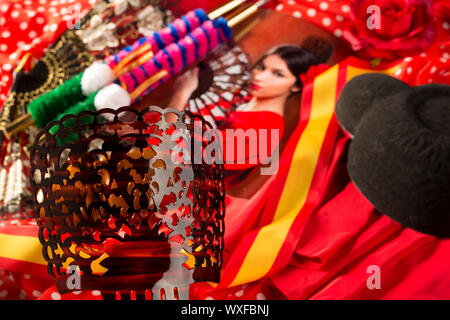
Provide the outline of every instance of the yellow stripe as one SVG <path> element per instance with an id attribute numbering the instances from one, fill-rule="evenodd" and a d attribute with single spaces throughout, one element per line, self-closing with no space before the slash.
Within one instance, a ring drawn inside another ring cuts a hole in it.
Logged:
<path id="1" fill-rule="evenodd" d="M 285 186 L 275 215 L 274 222 L 261 229 L 256 238 L 231 286 L 247 283 L 264 277 L 271 268 L 283 244 L 291 226 L 306 201 L 329 123 L 334 113 L 339 66 L 335 66 L 317 79 L 314 84 L 310 119 L 306 128 L 299 141 L 293 157 L 293 163 L 290 168 Z"/>
<path id="2" fill-rule="evenodd" d="M 137 98 L 143 92 L 149 87 L 169 74 L 166 70 L 161 70 L 161 71 L 155 74 L 155 75 L 148 79 L 136 88 L 130 95 L 131 99 L 133 100 Z"/>
<path id="3" fill-rule="evenodd" d="M 382 73 L 390 75 L 394 75 L 395 71 L 399 69 L 401 67 L 398 65 L 395 66 L 385 70 L 375 70 L 365 69 L 349 66 L 348 65 L 347 72 L 347 81 L 349 81 L 353 78 L 359 75 L 367 73 Z"/>
<path id="4" fill-rule="evenodd" d="M 47 263 L 42 256 L 42 246 L 37 237 L 21 236 L 12 235 L 0 234 L 0 257 L 15 260 L 28 262 L 38 264 L 45 265 L 46 267 Z"/>
<path id="5" fill-rule="evenodd" d="M 113 72 L 117 75 L 122 72 L 120 71 L 127 66 L 130 62 L 140 55 L 145 53 L 150 50 L 151 50 L 151 44 L 147 43 L 145 44 L 129 54 L 124 59 L 119 62 L 119 64 L 114 67 Z"/>
<path id="6" fill-rule="evenodd" d="M 153 52 L 148 52 L 148 53 L 142 56 L 136 61 L 127 66 L 123 69 L 116 73 L 116 76 L 119 77 L 123 74 L 132 70 L 152 58 L 153 58 Z"/>

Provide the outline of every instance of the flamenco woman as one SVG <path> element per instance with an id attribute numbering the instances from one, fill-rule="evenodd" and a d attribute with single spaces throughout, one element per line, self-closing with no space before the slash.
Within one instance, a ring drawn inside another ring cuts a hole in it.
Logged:
<path id="1" fill-rule="evenodd" d="M 250 94 L 242 101 L 235 101 L 235 111 L 229 112 L 226 118 L 219 126 L 223 140 L 224 162 L 228 177 L 239 171 L 248 170 L 262 164 L 266 164 L 271 155 L 279 156 L 273 152 L 277 151 L 285 129 L 286 108 L 288 99 L 297 94 L 301 94 L 303 87 L 302 78 L 307 73 L 311 66 L 318 64 L 318 58 L 311 52 L 296 46 L 285 45 L 271 49 L 256 63 L 252 69 L 250 86 L 248 90 Z M 226 144 L 234 143 L 226 139 L 227 135 L 225 131 L 230 129 L 247 131 L 251 129 L 255 132 L 264 131 L 268 133 L 267 141 L 251 139 L 246 142 L 245 159 L 231 159 L 226 156 Z M 185 73 L 176 80 L 175 87 L 175 94 L 168 105 L 182 112 L 189 99 L 196 90 L 199 84 L 199 67 Z M 247 148 L 249 144 L 255 144 L 259 147 L 267 146 L 266 157 L 259 155 L 254 151 L 260 148 Z M 271 140 L 275 137 L 269 133 L 277 132 L 275 143 Z M 232 164 L 230 160 L 234 160 Z"/>

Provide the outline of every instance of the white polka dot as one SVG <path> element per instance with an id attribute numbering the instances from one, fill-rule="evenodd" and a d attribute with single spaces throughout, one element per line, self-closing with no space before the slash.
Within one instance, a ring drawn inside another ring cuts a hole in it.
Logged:
<path id="1" fill-rule="evenodd" d="M 266 300 L 266 298 L 264 294 L 263 293 L 259 293 L 256 295 L 256 299 L 259 300 Z"/>
<path id="2" fill-rule="evenodd" d="M 29 38 L 34 39 L 37 35 L 36 31 L 32 30 L 33 31 L 30 31 L 28 35 L 29 35 Z"/>
<path id="3" fill-rule="evenodd" d="M 350 7 L 347 5 L 343 5 L 341 8 L 342 12 L 346 13 L 350 11 Z"/>
<path id="4" fill-rule="evenodd" d="M 297 18 L 301 18 L 302 16 L 302 15 L 300 11 L 295 11 L 293 14 L 293 16 Z"/>
<path id="5" fill-rule="evenodd" d="M 344 17 L 340 15 L 336 15 L 335 19 L 336 17 L 336 21 L 341 22 L 344 20 Z"/>
<path id="6" fill-rule="evenodd" d="M 427 57 L 427 54 L 424 52 L 419 55 L 421 57 Z"/>
<path id="7" fill-rule="evenodd" d="M 21 48 L 25 51 L 29 51 L 31 48 L 32 47 L 28 44 L 25 45 Z"/>
<path id="8" fill-rule="evenodd" d="M 36 12 L 34 11 L 29 11 L 28 10 L 27 15 L 29 18 L 33 18 L 36 14 Z"/>
<path id="9" fill-rule="evenodd" d="M 408 57 L 404 58 L 405 63 L 406 62 L 408 62 L 412 61 L 412 57 Z"/>
<path id="10" fill-rule="evenodd" d="M 293 0 L 289 0 L 288 3 L 290 5 L 294 5 L 297 3 Z"/>
<path id="11" fill-rule="evenodd" d="M 42 17 L 38 17 L 36 20 L 37 23 L 41 25 L 45 23 L 45 19 Z"/>
<path id="12" fill-rule="evenodd" d="M 7 20 L 3 17 L 0 17 L 0 25 L 4 25 L 6 21 Z"/>
<path id="13" fill-rule="evenodd" d="M 27 298 L 26 292 L 23 290 L 21 290 L 19 294 L 19 299 L 23 300 Z"/>
<path id="14" fill-rule="evenodd" d="M 54 292 L 51 294 L 51 298 L 54 300 L 61 300 L 61 296 L 58 292 Z"/>
<path id="15" fill-rule="evenodd" d="M 447 22 L 443 22 L 442 26 L 445 30 L 449 30 L 450 28 L 450 24 Z"/>
<path id="16" fill-rule="evenodd" d="M 283 10 L 284 7 L 283 4 L 278 4 L 276 7 L 276 11 L 279 11 Z"/>
<path id="17" fill-rule="evenodd" d="M 2 290 L 4 291 L 0 291 L 0 298 L 4 298 L 8 295 L 8 291 L 6 290 Z"/>
<path id="18" fill-rule="evenodd" d="M 9 38 L 11 34 L 10 31 L 7 30 L 2 32 L 2 37 L 5 38 Z"/>
<path id="19" fill-rule="evenodd" d="M 20 15 L 19 11 L 14 11 L 11 13 L 11 17 L 14 18 L 20 17 L 18 16 Z"/>
<path id="20" fill-rule="evenodd" d="M 0 47 L 0 51 L 3 51 L 4 52 L 8 50 L 8 46 L 5 44 L 1 44 Z"/>
<path id="21" fill-rule="evenodd" d="M 50 25 L 50 30 L 51 32 L 55 32 L 57 30 L 58 26 L 57 24 L 52 24 L 54 25 Z"/>
<path id="22" fill-rule="evenodd" d="M 37 298 L 41 296 L 42 293 L 40 291 L 36 290 L 35 289 L 32 293 L 33 296 Z"/>
<path id="23" fill-rule="evenodd" d="M 206 300 L 214 300 L 214 298 L 210 296 L 209 296 L 204 299 Z"/>
<path id="24" fill-rule="evenodd" d="M 41 42 L 40 38 L 35 38 L 33 41 L 33 43 L 37 44 L 41 43 Z"/>
<path id="25" fill-rule="evenodd" d="M 27 280 L 31 278 L 31 275 L 29 274 L 25 274 L 23 275 L 26 280 L 27 278 Z"/>
<path id="26" fill-rule="evenodd" d="M 97 296 L 101 295 L 101 292 L 99 290 L 96 290 L 92 291 L 92 293 L 93 296 Z"/>
<path id="27" fill-rule="evenodd" d="M 435 66 L 433 66 L 430 70 L 430 74 L 434 74 L 437 70 L 437 67 Z"/>
<path id="28" fill-rule="evenodd" d="M 72 292 L 74 295 L 78 295 L 81 294 L 82 291 L 76 291 Z"/>
<path id="29" fill-rule="evenodd" d="M 412 67 L 408 67 L 406 70 L 407 75 L 408 74 L 411 74 L 412 72 Z"/>
<path id="30" fill-rule="evenodd" d="M 46 2 L 46 0 L 39 0 L 40 5 L 41 4 L 45 4 Z"/>
<path id="31" fill-rule="evenodd" d="M 326 17 L 322 20 L 322 24 L 326 27 L 330 26 L 331 25 L 331 21 L 330 18 Z"/>
<path id="32" fill-rule="evenodd" d="M 40 6 L 40 7 L 37 8 L 37 12 L 45 12 L 45 7 Z"/>
<path id="33" fill-rule="evenodd" d="M 338 37 L 338 38 L 342 36 L 342 30 L 338 29 L 335 29 L 334 34 L 334 36 Z"/>
<path id="34" fill-rule="evenodd" d="M 244 291 L 242 290 L 240 290 L 236 292 L 235 295 L 237 297 L 242 297 L 244 295 Z"/>
<path id="35" fill-rule="evenodd" d="M 428 83 L 432 83 L 434 81 L 431 79 L 432 78 L 428 79 Z"/>
<path id="36" fill-rule="evenodd" d="M 327 2 L 321 2 L 319 6 L 321 10 L 327 10 L 329 6 Z"/>
<path id="37" fill-rule="evenodd" d="M 2 12 L 6 12 L 9 8 L 10 7 L 6 4 L 3 4 L 0 8 L 0 9 Z"/>
<path id="38" fill-rule="evenodd" d="M 447 63 L 447 59 L 443 58 L 440 58 L 439 60 L 444 63 Z"/>
<path id="39" fill-rule="evenodd" d="M 21 22 L 19 26 L 20 29 L 22 30 L 26 30 L 28 27 L 28 23 L 26 22 Z"/>
<path id="40" fill-rule="evenodd" d="M 8 71 L 10 71 L 12 68 L 13 67 L 9 64 L 4 64 L 3 66 L 3 70 Z"/>
<path id="41" fill-rule="evenodd" d="M 307 15 L 311 17 L 314 17 L 316 14 L 316 10 L 312 8 L 309 8 L 307 11 Z"/>
<path id="42" fill-rule="evenodd" d="M 399 76 L 402 72 L 402 69 L 400 68 L 397 70 L 396 71 L 394 74 L 395 76 Z"/>
<path id="43" fill-rule="evenodd" d="M 449 54 L 446 52 L 444 52 L 442 57 L 445 59 L 450 59 L 450 54 Z"/>

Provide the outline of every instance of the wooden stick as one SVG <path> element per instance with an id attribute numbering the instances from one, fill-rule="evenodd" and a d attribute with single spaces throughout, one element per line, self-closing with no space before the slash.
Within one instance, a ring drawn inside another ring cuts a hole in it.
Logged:
<path id="1" fill-rule="evenodd" d="M 222 16 L 236 8 L 247 1 L 248 0 L 233 0 L 223 5 L 209 13 L 208 16 L 211 20 L 217 19 L 218 17 Z"/>

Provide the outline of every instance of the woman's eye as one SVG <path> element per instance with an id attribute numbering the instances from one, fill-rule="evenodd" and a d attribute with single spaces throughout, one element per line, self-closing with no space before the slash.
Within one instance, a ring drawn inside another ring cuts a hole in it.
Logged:
<path id="1" fill-rule="evenodd" d="M 257 64 L 259 65 L 256 65 L 255 69 L 262 70 L 264 70 L 264 66 L 261 64 Z"/>
<path id="2" fill-rule="evenodd" d="M 283 74 L 281 72 L 275 71 L 273 74 L 278 77 L 283 77 Z"/>

